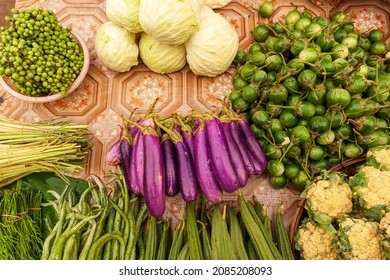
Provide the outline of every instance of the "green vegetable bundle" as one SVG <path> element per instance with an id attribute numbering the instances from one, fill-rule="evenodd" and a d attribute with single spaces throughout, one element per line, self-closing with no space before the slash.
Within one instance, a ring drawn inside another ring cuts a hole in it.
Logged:
<path id="1" fill-rule="evenodd" d="M 194 202 L 187 203 L 185 211 L 185 216 L 174 230 L 171 239 L 172 246 L 168 249 L 167 255 L 169 260 L 181 259 L 188 260 L 257 260 L 261 259 L 274 260 L 281 260 L 279 259 L 292 260 L 294 258 L 286 229 L 282 221 L 282 215 L 279 207 L 272 227 L 270 212 L 263 213 L 262 205 L 255 199 L 253 204 L 241 194 L 238 198 L 238 204 L 237 208 L 231 205 L 215 204 L 211 207 L 207 207 L 205 199 Z"/>
<path id="2" fill-rule="evenodd" d="M 339 11 L 329 19 L 319 16 L 314 16 L 308 11 L 291 10 L 284 19 L 270 24 L 260 23 L 253 31 L 254 42 L 247 51 L 242 49 L 237 52 L 235 59 L 237 67 L 233 82 L 234 88 L 229 97 L 235 110 L 245 115 L 264 150 L 268 161 L 268 169 L 272 184 L 276 189 L 290 185 L 301 192 L 307 181 L 323 171 L 344 160 L 357 157 L 365 153 L 369 148 L 390 143 L 388 119 L 389 121 L 390 70 L 389 57 L 390 53 L 380 30 L 372 30 L 364 35 L 355 31 L 353 22 L 348 21 L 348 15 Z"/>
<path id="3" fill-rule="evenodd" d="M 41 194 L 34 191 L 26 191 L 19 188 L 7 190 L 0 190 L 0 260 L 34 260 L 39 259 L 42 251 L 42 242 L 40 229 L 41 219 L 41 202 L 42 198 Z"/>
<path id="4" fill-rule="evenodd" d="M 89 150 L 89 143 L 87 125 L 75 124 L 69 121 L 54 121 L 54 120 L 31 123 L 9 119 L 0 115 L 0 187 L 3 187 L 29 174 L 36 172 L 54 172 L 66 179 L 62 174 L 66 172 L 78 172 L 82 170 Z"/>
<path id="5" fill-rule="evenodd" d="M 282 215 L 279 207 L 272 227 L 270 212 L 263 213 L 260 203 L 256 200 L 252 203 L 241 194 L 238 199 L 238 210 L 231 205 L 215 204 L 209 209 L 205 199 L 186 203 L 185 214 L 183 218 L 176 227 L 172 229 L 172 235 L 168 231 L 166 221 L 161 218 L 157 221 L 152 216 L 141 233 L 138 237 L 137 244 L 137 251 L 146 253 L 141 253 L 137 259 L 180 260 L 257 260 L 261 259 L 276 260 L 284 259 L 289 261 L 294 258 L 286 229 L 282 221 Z M 160 229 L 155 225 L 161 224 Z"/>
<path id="6" fill-rule="evenodd" d="M 115 176 L 107 183 L 92 174 L 88 181 L 89 187 L 82 194 L 79 199 L 76 199 L 75 190 L 67 188 L 60 194 L 53 191 L 49 192 L 57 198 L 48 202 L 47 206 L 52 206 L 57 211 L 58 221 L 53 225 L 48 225 L 50 233 L 45 239 L 41 259 L 60 260 L 60 259 L 75 260 L 85 260 L 108 259 L 112 260 L 123 259 L 135 259 L 135 244 L 141 221 L 147 218 L 148 213 L 145 205 L 140 207 L 138 196 L 131 200 L 126 187 L 122 184 L 122 180 Z"/>

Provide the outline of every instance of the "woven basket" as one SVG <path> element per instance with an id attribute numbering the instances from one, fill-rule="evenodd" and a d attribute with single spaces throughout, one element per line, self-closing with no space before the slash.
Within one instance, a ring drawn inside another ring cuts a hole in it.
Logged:
<path id="1" fill-rule="evenodd" d="M 308 216 L 304 208 L 305 200 L 300 198 L 297 202 L 297 208 L 294 214 L 292 222 L 290 226 L 289 234 L 290 242 L 293 250 L 296 254 L 296 259 L 300 258 L 295 249 L 295 243 L 294 238 L 300 224 L 301 220 Z M 336 171 L 341 172 L 349 176 L 353 176 L 356 172 L 357 168 L 366 161 L 366 156 L 362 156 L 357 158 L 344 161 L 332 167 L 327 171 Z"/>

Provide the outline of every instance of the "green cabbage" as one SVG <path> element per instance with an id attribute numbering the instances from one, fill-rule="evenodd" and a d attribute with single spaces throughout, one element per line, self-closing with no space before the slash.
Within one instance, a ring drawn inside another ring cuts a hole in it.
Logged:
<path id="1" fill-rule="evenodd" d="M 139 20 L 139 14 L 140 0 L 106 0 L 106 14 L 110 21 L 115 24 L 127 29 L 128 30 L 133 33 L 137 33 L 142 32 L 142 29 Z"/>
<path id="2" fill-rule="evenodd" d="M 221 8 L 227 5 L 232 1 L 230 0 L 200 0 L 201 4 L 205 5 L 213 9 L 220 8 Z"/>
<path id="3" fill-rule="evenodd" d="M 106 66 L 115 71 L 122 72 L 128 71 L 132 67 L 138 64 L 138 57 L 139 51 L 138 46 L 135 41 L 136 35 L 121 27 L 111 22 L 106 22 L 100 26 L 96 34 L 95 41 L 95 49 L 98 57 Z"/>
<path id="4" fill-rule="evenodd" d="M 204 5 L 201 10 L 199 27 L 189 40 L 185 43 L 187 54 L 187 61 L 191 70 L 197 75 L 204 76 L 214 77 L 226 71 L 233 61 L 239 46 L 239 40 L 238 35 L 232 24 L 220 14 L 216 13 L 210 8 Z"/>
<path id="5" fill-rule="evenodd" d="M 187 41 L 189 38 L 195 31 L 198 25 L 198 7 L 199 3 L 198 0 L 166 0 L 162 1 L 150 0 L 142 0 L 140 4 L 139 17 L 140 23 L 143 31 L 156 40 L 165 44 L 175 44 L 180 45 Z"/>
<path id="6" fill-rule="evenodd" d="M 153 71 L 161 74 L 170 73 L 180 70 L 186 63 L 186 51 L 184 45 L 173 45 L 165 44 L 161 43 L 145 33 L 142 33 L 139 43 L 140 56 L 145 65 Z"/>

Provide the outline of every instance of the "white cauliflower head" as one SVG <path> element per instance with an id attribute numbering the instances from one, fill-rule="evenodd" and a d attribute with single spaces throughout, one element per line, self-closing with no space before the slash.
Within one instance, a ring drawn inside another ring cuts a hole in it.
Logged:
<path id="1" fill-rule="evenodd" d="M 367 151 L 367 164 L 378 168 L 378 169 L 390 171 L 390 145 L 382 145 L 384 146 L 379 146 L 372 148 Z"/>
<path id="2" fill-rule="evenodd" d="M 295 236 L 295 245 L 296 249 L 300 252 L 302 259 L 309 260 L 335 260 L 339 258 L 336 248 L 337 243 L 335 241 L 336 234 L 329 232 L 325 230 L 313 221 L 303 221 L 299 227 L 297 232 Z"/>
<path id="3" fill-rule="evenodd" d="M 390 212 L 387 212 L 381 219 L 379 225 L 381 235 L 384 249 L 385 249 L 386 259 L 390 259 Z"/>
<path id="4" fill-rule="evenodd" d="M 390 212 L 388 212 L 381 218 L 379 226 L 380 228 L 383 232 L 386 237 L 386 238 L 390 238 Z"/>
<path id="5" fill-rule="evenodd" d="M 336 219 L 348 214 L 353 210 L 353 192 L 349 185 L 347 180 L 344 175 L 345 174 L 334 172 L 323 172 L 318 178 L 305 189 L 305 207 L 309 215 L 320 224 L 329 224 Z"/>
<path id="6" fill-rule="evenodd" d="M 343 257 L 343 259 L 352 260 L 385 260 L 385 254 L 381 237 L 379 233 L 379 222 L 371 222 L 364 219 L 348 217 L 339 221 L 338 240 L 338 246 Z"/>
<path id="7" fill-rule="evenodd" d="M 370 166 L 362 166 L 359 170 L 354 176 L 350 178 L 350 183 L 352 188 L 354 192 L 354 197 L 359 206 L 364 210 L 367 217 L 374 220 L 379 221 L 382 212 L 383 212 L 390 207 L 390 171 L 382 171 L 374 167 Z"/>

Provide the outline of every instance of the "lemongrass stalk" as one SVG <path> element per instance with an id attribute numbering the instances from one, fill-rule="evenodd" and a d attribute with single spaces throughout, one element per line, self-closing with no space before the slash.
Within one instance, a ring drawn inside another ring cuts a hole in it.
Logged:
<path id="1" fill-rule="evenodd" d="M 7 152 L 7 154 L 16 154 L 24 151 L 25 153 L 28 152 L 45 152 L 49 151 L 70 150 L 76 150 L 81 148 L 82 147 L 78 144 L 72 143 L 65 143 L 67 144 L 53 145 L 48 144 L 42 145 L 1 145 L 0 143 L 0 151 Z M 6 155 L 2 155 L 1 157 L 9 157 Z"/>
<path id="2" fill-rule="evenodd" d="M 87 132 L 87 127 L 89 126 L 83 125 L 71 125 L 67 126 L 55 125 L 54 126 L 44 125 L 37 126 L 24 124 L 22 125 L 7 123 L 1 123 L 0 127 L 0 131 L 5 131 L 9 132 L 11 131 L 18 132 L 16 131 L 35 132 L 39 132 L 45 134 L 57 131 L 61 133 L 72 132 L 79 130 L 81 131 L 79 132 Z"/>
<path id="3" fill-rule="evenodd" d="M 31 174 L 35 172 L 54 172 L 67 181 L 65 177 L 61 174 L 64 172 L 76 172 L 80 171 L 84 168 L 79 165 L 73 165 L 69 163 L 53 162 L 41 162 L 37 163 L 33 163 L 28 165 L 17 165 L 11 166 L 7 168 L 0 168 L 0 187 L 6 186 L 16 180 L 22 178 L 27 175 Z"/>
<path id="4" fill-rule="evenodd" d="M 43 152 L 39 154 L 25 155 L 18 156 L 12 155 L 4 159 L 0 159 L 0 168 L 5 167 L 16 164 L 29 163 L 32 161 L 36 161 L 48 159 L 54 160 L 57 157 L 62 157 L 69 153 L 71 155 L 70 159 L 78 159 L 77 155 L 73 154 L 74 152 L 75 151 L 63 150 L 58 150 L 60 151 L 55 151 Z"/>
<path id="5" fill-rule="evenodd" d="M 8 146 L 9 147 L 0 145 L 0 151 L 2 151 L 2 155 L 0 155 L 0 158 L 9 158 L 11 154 L 12 155 L 22 155 L 28 153 L 47 153 L 61 151 L 65 151 L 78 152 L 76 151 L 81 150 L 81 146 L 76 144 L 60 144 L 62 145 L 57 145 L 53 146 L 49 145 L 45 146 L 41 145 L 42 146 L 34 146 L 30 145 L 25 147 L 21 146 L 16 146 L 16 147 L 12 145 Z"/>

